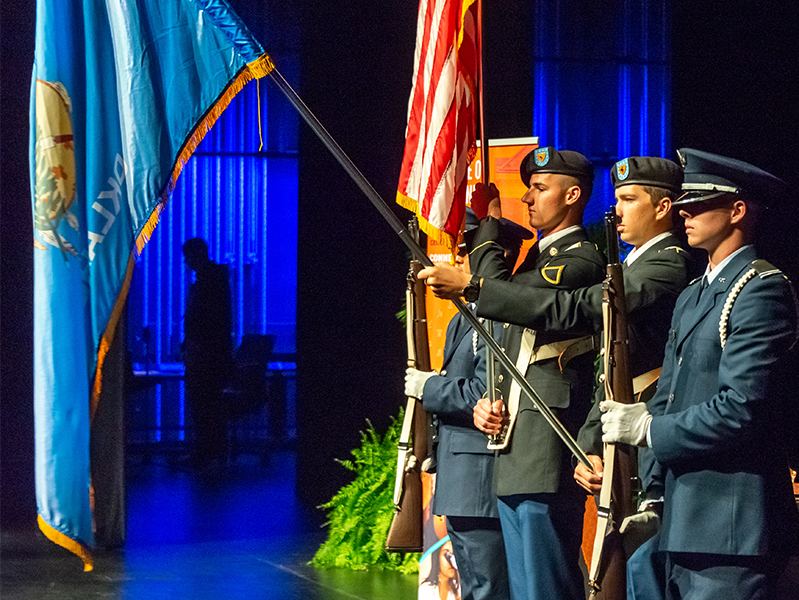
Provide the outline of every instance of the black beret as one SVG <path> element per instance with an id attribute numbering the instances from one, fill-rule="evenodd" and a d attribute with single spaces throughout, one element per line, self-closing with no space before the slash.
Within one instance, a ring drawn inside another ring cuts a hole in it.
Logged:
<path id="1" fill-rule="evenodd" d="M 611 172 L 612 181 L 614 188 L 635 184 L 645 186 L 651 186 L 664 188 L 673 192 L 679 192 L 683 181 L 683 169 L 673 161 L 657 157 L 630 157 L 617 162 Z"/>
<path id="2" fill-rule="evenodd" d="M 503 217 L 500 222 L 501 241 L 504 248 L 509 249 L 518 249 L 524 240 L 533 238 L 533 234 L 530 230 L 510 220 Z M 463 249 L 471 246 L 474 237 L 479 226 L 479 220 L 471 208 L 467 206 L 466 210 L 464 231 L 463 236 L 463 242 L 459 247 Z"/>
<path id="3" fill-rule="evenodd" d="M 528 229 L 504 217 L 501 219 L 500 232 L 501 241 L 504 248 L 510 250 L 515 250 L 520 248 L 524 240 L 533 239 L 533 233 Z"/>
<path id="4" fill-rule="evenodd" d="M 765 207 L 786 198 L 788 187 L 785 182 L 765 171 L 746 162 L 689 148 L 684 148 L 677 151 L 684 168 L 684 182 L 682 186 L 683 195 L 673 204 L 683 204 L 708 200 L 726 194 L 735 194 Z"/>
<path id="5" fill-rule="evenodd" d="M 520 172 L 523 183 L 529 187 L 530 178 L 533 173 L 551 173 L 572 176 L 583 182 L 593 182 L 594 172 L 593 164 L 584 156 L 577 152 L 565 150 L 560 151 L 548 146 L 532 150 L 523 160 L 520 167 Z"/>

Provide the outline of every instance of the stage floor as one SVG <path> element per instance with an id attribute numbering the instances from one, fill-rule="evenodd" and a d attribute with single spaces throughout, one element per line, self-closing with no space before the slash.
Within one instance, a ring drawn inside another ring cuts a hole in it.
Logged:
<path id="1" fill-rule="evenodd" d="M 204 477 L 171 467 L 166 457 L 154 457 L 151 462 L 131 460 L 128 469 L 128 542 L 123 550 L 98 552 L 93 572 L 83 573 L 80 560 L 46 540 L 33 526 L 26 531 L 2 531 L 0 566 L 0 597 L 4 600 L 79 600 L 102 599 L 149 600 L 340 600 L 411 600 L 416 598 L 416 577 L 387 572 L 356 572 L 341 570 L 318 570 L 307 564 L 324 538 L 320 514 L 308 513 L 297 503 L 294 493 L 294 454 L 288 451 L 272 455 L 265 465 L 259 457 L 241 455 L 235 464 L 214 476 Z"/>

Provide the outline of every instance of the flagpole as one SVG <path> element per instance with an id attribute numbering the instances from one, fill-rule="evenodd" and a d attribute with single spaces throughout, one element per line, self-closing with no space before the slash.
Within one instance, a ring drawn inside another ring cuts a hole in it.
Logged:
<path id="1" fill-rule="evenodd" d="M 481 149 L 482 177 L 482 183 L 487 186 L 490 180 L 489 175 L 488 142 L 485 136 L 484 115 L 483 84 L 483 47 L 482 24 L 482 0 L 477 0 L 477 47 L 478 102 L 478 107 L 480 124 L 479 128 Z"/>
<path id="2" fill-rule="evenodd" d="M 489 145 L 485 134 L 483 80 L 483 53 L 482 0 L 477 0 L 477 17 L 476 22 L 478 97 L 479 130 L 481 153 L 481 182 L 486 186 L 490 184 L 489 167 Z M 496 380 L 494 355 L 489 345 L 486 345 L 486 383 L 488 399 L 492 407 L 497 399 L 495 380 Z M 484 324 L 488 335 L 493 338 L 494 325 L 492 320 L 486 320 Z"/>
<path id="3" fill-rule="evenodd" d="M 434 266 L 427 254 L 416 241 L 373 187 L 275 67 L 269 73 L 270 78 L 299 113 L 384 218 L 419 262 L 426 267 Z M 462 300 L 458 298 L 451 301 L 483 340 L 509 374 L 531 400 L 535 406 L 576 458 L 593 473 L 593 467 L 586 454 L 516 367 L 497 343 Z"/>

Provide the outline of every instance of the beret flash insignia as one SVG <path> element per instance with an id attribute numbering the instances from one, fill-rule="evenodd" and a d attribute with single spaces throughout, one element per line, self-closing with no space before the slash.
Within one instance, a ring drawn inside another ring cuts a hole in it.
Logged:
<path id="1" fill-rule="evenodd" d="M 549 146 L 544 148 L 540 148 L 535 150 L 534 158 L 536 166 L 542 167 L 546 165 L 549 161 L 550 157 L 549 150 Z"/>
<path id="2" fill-rule="evenodd" d="M 626 158 L 617 162 L 616 165 L 617 176 L 620 181 L 625 180 L 629 175 L 629 170 L 628 159 Z"/>

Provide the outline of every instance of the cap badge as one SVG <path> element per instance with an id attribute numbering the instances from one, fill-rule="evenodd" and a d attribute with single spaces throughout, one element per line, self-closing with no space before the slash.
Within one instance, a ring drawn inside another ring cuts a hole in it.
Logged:
<path id="1" fill-rule="evenodd" d="M 628 159 L 626 158 L 616 163 L 616 167 L 618 179 L 621 181 L 625 180 L 629 175 L 629 170 Z"/>
<path id="2" fill-rule="evenodd" d="M 534 159 L 536 165 L 540 167 L 544 166 L 548 163 L 550 158 L 549 147 L 541 148 L 535 150 Z"/>

